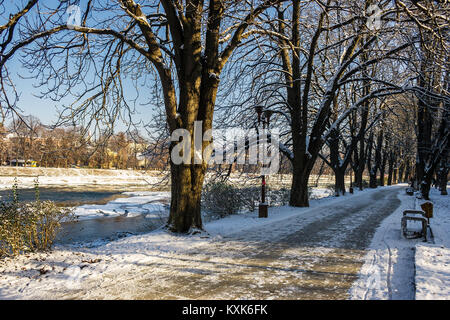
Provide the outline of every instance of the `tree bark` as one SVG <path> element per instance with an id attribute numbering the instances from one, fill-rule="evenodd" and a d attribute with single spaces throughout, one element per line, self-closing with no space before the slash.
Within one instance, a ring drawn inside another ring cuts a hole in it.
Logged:
<path id="1" fill-rule="evenodd" d="M 171 179 L 172 183 L 171 192 L 171 208 L 168 223 L 170 231 L 187 233 L 192 229 L 202 229 L 201 210 L 201 194 L 205 171 L 203 167 L 198 168 L 198 165 L 174 165 L 172 162 L 171 167 Z"/>
<path id="2" fill-rule="evenodd" d="M 404 177 L 404 173 L 405 163 L 403 160 L 399 167 L 398 172 L 398 182 L 401 183 L 405 182 Z"/>
<path id="3" fill-rule="evenodd" d="M 358 137 L 358 142 L 359 146 L 357 151 L 355 148 L 355 157 L 354 162 L 356 166 L 355 175 L 355 185 L 361 190 L 363 190 L 363 175 L 366 164 L 367 156 L 367 152 L 365 144 L 365 133 L 368 121 L 369 115 L 370 105 L 370 101 L 365 101 L 361 113 L 361 122 Z M 362 84 L 363 95 L 367 95 L 370 91 L 370 82 L 367 80 L 363 80 Z M 361 55 L 362 64 L 369 59 L 368 52 L 363 52 Z M 364 76 L 369 77 L 368 71 L 365 67 L 362 72 Z"/>
<path id="4" fill-rule="evenodd" d="M 410 161 L 408 158 L 406 161 L 406 165 L 404 177 L 404 182 L 409 183 L 411 179 L 411 168 Z"/>
<path id="5" fill-rule="evenodd" d="M 368 148 L 367 165 L 369 173 L 369 188 L 376 188 L 377 186 L 377 175 L 376 160 L 372 159 L 373 139 L 373 133 L 371 133 L 369 139 Z M 376 162 L 373 165 L 372 162 Z"/>
<path id="6" fill-rule="evenodd" d="M 353 140 L 347 148 L 346 152 L 343 159 L 340 158 L 339 147 L 339 138 L 340 140 L 339 128 L 338 128 L 330 133 L 329 145 L 330 155 L 330 160 L 328 163 L 333 171 L 335 178 L 335 196 L 345 195 L 345 173 L 350 161 L 351 154 L 356 143 Z"/>
<path id="7" fill-rule="evenodd" d="M 338 169 L 334 170 L 335 178 L 335 190 L 336 196 L 343 195 L 345 195 L 345 171 L 340 170 L 340 168 L 336 168 Z"/>
<path id="8" fill-rule="evenodd" d="M 441 160 L 440 167 L 438 172 L 439 188 L 441 195 L 448 195 L 447 188 L 448 177 L 449 171 L 449 166 L 447 162 L 448 161 L 445 156 L 445 158 Z"/>
<path id="9" fill-rule="evenodd" d="M 290 206 L 299 207 L 309 207 L 309 193 L 308 186 L 309 174 L 304 172 L 304 167 L 300 164 L 295 165 L 293 162 L 293 174 L 290 194 L 290 198 L 289 202 Z"/>
<path id="10" fill-rule="evenodd" d="M 394 168 L 393 175 L 393 184 L 397 184 L 398 182 L 398 176 L 397 178 L 398 169 L 396 168 Z"/>
<path id="11" fill-rule="evenodd" d="M 380 186 L 384 186 L 385 184 L 385 172 L 387 160 L 388 154 L 387 156 L 387 152 L 384 152 L 383 155 L 383 157 L 380 168 L 380 179 L 379 184 Z"/>
<path id="12" fill-rule="evenodd" d="M 387 185 L 392 185 L 393 181 L 394 169 L 395 161 L 394 152 L 392 151 L 389 152 L 388 167 L 388 178 Z"/>

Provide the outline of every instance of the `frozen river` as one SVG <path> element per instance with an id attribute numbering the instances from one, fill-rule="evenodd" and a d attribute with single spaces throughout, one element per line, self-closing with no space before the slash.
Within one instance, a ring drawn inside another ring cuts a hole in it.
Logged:
<path id="1" fill-rule="evenodd" d="M 39 187 L 40 200 L 50 200 L 54 201 L 60 205 L 69 206 L 74 206 L 91 203 L 92 204 L 104 204 L 118 196 L 123 192 L 128 190 L 119 189 L 112 187 L 95 187 L 82 186 L 78 187 Z M 34 189 L 18 189 L 19 200 L 24 201 L 34 201 L 36 194 Z M 0 190 L 0 200 L 10 201 L 12 198 L 12 190 Z"/>
<path id="2" fill-rule="evenodd" d="M 40 200 L 51 200 L 62 206 L 75 207 L 74 212 L 77 217 L 77 222 L 63 223 L 63 227 L 55 242 L 62 244 L 90 243 L 94 244 L 117 239 L 132 234 L 139 234 L 151 231 L 164 224 L 168 215 L 168 192 L 153 192 L 145 191 L 149 187 L 137 186 L 80 186 L 76 187 L 39 187 Z M 19 201 L 33 201 L 35 197 L 35 189 L 18 189 Z M 12 197 L 12 190 L 0 190 L 0 200 L 11 201 Z"/>

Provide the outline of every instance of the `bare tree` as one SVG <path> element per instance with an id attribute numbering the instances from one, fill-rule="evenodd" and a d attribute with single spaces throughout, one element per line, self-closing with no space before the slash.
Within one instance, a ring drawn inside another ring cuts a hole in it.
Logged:
<path id="1" fill-rule="evenodd" d="M 79 122 L 86 128 L 99 123 L 109 129 L 118 118 L 126 118 L 133 108 L 125 97 L 124 82 L 127 74 L 132 73 L 131 81 L 138 87 L 138 80 L 148 82 L 159 87 L 162 92 L 169 134 L 178 129 L 186 130 L 194 136 L 194 121 L 202 121 L 202 133 L 211 128 L 216 95 L 222 70 L 234 51 L 247 36 L 251 35 L 249 28 L 258 16 L 277 1 L 269 0 L 251 2 L 210 0 L 202 1 L 163 0 L 154 2 L 126 0 L 110 1 L 90 1 L 81 9 L 80 24 L 67 24 L 66 3 L 61 3 L 54 7 L 42 1 L 34 1 L 34 10 L 18 27 L 20 31 L 10 44 L 0 68 L 4 70 L 4 62 L 21 49 L 28 56 L 21 61 L 35 74 L 41 85 L 49 87 L 42 95 L 58 101 L 67 96 L 76 96 L 76 102 L 61 111 L 61 120 Z M 191 163 L 176 165 L 171 161 L 171 210 L 168 224 L 170 229 L 177 232 L 186 232 L 193 228 L 202 228 L 200 209 L 200 195 L 207 163 L 194 164 L 194 152 L 192 147 Z M 203 149 L 210 142 L 204 142 Z"/>
<path id="2" fill-rule="evenodd" d="M 396 1 L 397 5 L 402 9 L 402 13 L 416 25 L 415 32 L 420 36 L 420 44 L 411 56 L 410 67 L 416 71 L 417 75 L 416 81 L 417 85 L 416 95 L 417 101 L 417 146 L 416 179 L 423 198 L 428 199 L 432 180 L 441 160 L 446 164 L 448 155 L 450 114 L 449 105 L 449 93 L 448 88 L 450 63 L 448 59 L 449 33 L 449 18 L 450 6 L 448 1 L 427 1 L 423 2 L 413 1 Z"/>
<path id="3" fill-rule="evenodd" d="M 262 53 L 251 66 L 256 69 L 253 81 L 256 101 L 263 101 L 265 106 L 274 110 L 279 126 L 287 129 L 280 135 L 285 139 L 279 149 L 291 160 L 293 171 L 290 205 L 295 206 L 309 206 L 307 185 L 311 171 L 325 143 L 330 137 L 337 136 L 344 123 L 355 110 L 363 110 L 368 113 L 370 101 L 407 90 L 404 83 L 400 84 L 387 81 L 377 73 L 370 73 L 371 68 L 381 61 L 395 58 L 406 48 L 413 44 L 412 40 L 404 41 L 392 40 L 395 33 L 395 29 L 372 30 L 366 26 L 366 17 L 363 8 L 369 6 L 369 2 L 353 1 L 342 1 L 312 2 L 292 1 L 289 5 L 278 5 L 276 12 L 266 15 L 266 23 L 258 32 L 266 38 L 258 43 Z M 351 83 L 364 83 L 357 90 L 357 99 L 347 106 L 341 106 L 343 94 L 341 92 L 351 87 Z M 364 123 L 357 141 L 363 141 L 366 129 Z M 385 17 L 393 16 L 396 8 L 386 9 Z"/>

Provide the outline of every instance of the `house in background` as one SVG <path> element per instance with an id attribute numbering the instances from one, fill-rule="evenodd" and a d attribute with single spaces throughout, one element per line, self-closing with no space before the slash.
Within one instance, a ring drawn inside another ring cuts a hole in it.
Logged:
<path id="1" fill-rule="evenodd" d="M 26 161 L 22 159 L 12 159 L 8 161 L 7 160 L 7 165 L 11 166 L 20 167 L 37 167 L 37 161 L 35 161 L 31 159 L 26 160 Z"/>

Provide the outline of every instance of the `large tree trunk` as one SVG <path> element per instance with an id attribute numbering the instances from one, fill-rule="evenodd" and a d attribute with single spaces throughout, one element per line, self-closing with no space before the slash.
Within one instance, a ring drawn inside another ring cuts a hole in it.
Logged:
<path id="1" fill-rule="evenodd" d="M 404 172 L 405 164 L 403 160 L 399 167 L 398 172 L 398 182 L 400 183 L 404 182 Z"/>
<path id="2" fill-rule="evenodd" d="M 372 167 L 369 172 L 369 188 L 377 188 L 377 179 L 376 170 Z"/>
<path id="3" fill-rule="evenodd" d="M 398 174 L 398 169 L 396 168 L 394 168 L 393 177 L 393 184 L 397 184 L 398 183 L 397 172 Z"/>
<path id="4" fill-rule="evenodd" d="M 284 69 L 291 72 L 291 74 L 286 73 L 285 76 L 287 97 L 289 105 L 292 106 L 291 115 L 291 127 L 293 146 L 293 159 L 291 159 L 293 171 L 289 205 L 297 207 L 305 207 L 309 206 L 308 182 L 313 163 L 313 159 L 308 158 L 306 155 L 308 151 L 306 143 L 307 135 L 306 127 L 307 117 L 307 107 L 302 99 L 300 81 L 295 80 L 301 78 L 300 56 L 300 1 L 293 1 L 292 6 L 292 41 L 295 47 L 295 52 L 290 53 L 287 49 L 282 50 L 281 55 Z M 283 14 L 280 10 L 278 14 L 281 22 L 284 19 Z M 280 23 L 280 30 L 284 34 L 285 25 Z"/>
<path id="5" fill-rule="evenodd" d="M 343 195 L 345 195 L 345 171 L 341 170 L 340 168 L 336 168 L 334 171 L 335 177 L 335 190 L 336 196 Z"/>
<path id="6" fill-rule="evenodd" d="M 358 137 L 358 145 L 359 143 L 358 151 L 355 150 L 355 162 L 357 165 L 355 172 L 355 185 L 361 190 L 363 190 L 363 175 L 366 164 L 367 155 L 365 143 L 365 133 L 368 121 L 370 106 L 370 101 L 365 101 L 361 110 L 361 122 Z M 369 94 L 370 90 L 370 82 L 367 80 L 363 80 L 362 84 L 363 96 Z M 369 59 L 368 52 L 364 52 L 361 55 L 362 64 Z M 368 71 L 365 67 L 363 70 L 363 75 L 369 77 Z"/>
<path id="7" fill-rule="evenodd" d="M 406 165 L 404 178 L 404 182 L 409 183 L 410 183 L 411 179 L 411 167 L 409 159 L 406 160 Z"/>
<path id="8" fill-rule="evenodd" d="M 376 160 L 372 159 L 373 139 L 373 134 L 372 132 L 369 138 L 368 148 L 367 165 L 369 172 L 369 188 L 377 188 L 377 175 Z M 376 162 L 373 165 L 372 162 Z"/>
<path id="9" fill-rule="evenodd" d="M 429 193 L 431 186 L 432 179 L 437 163 L 436 156 L 440 157 L 440 154 L 434 154 L 433 145 L 433 123 L 436 118 L 440 101 L 434 99 L 428 95 L 422 94 L 418 100 L 417 125 L 417 152 L 416 175 L 417 183 L 419 184 L 422 198 L 429 200 Z M 439 83 L 441 76 L 440 69 L 431 52 L 423 47 L 423 57 L 421 63 L 421 69 L 418 83 L 420 87 L 426 90 L 433 91 L 439 87 Z M 434 134 L 436 140 L 439 134 Z"/>
<path id="10" fill-rule="evenodd" d="M 441 160 L 440 167 L 438 171 L 438 177 L 437 175 L 439 185 L 439 189 L 441 193 L 441 195 L 448 195 L 447 188 L 448 176 L 449 172 L 449 168 L 446 157 L 445 158 Z"/>
<path id="11" fill-rule="evenodd" d="M 293 172 L 291 188 L 290 195 L 290 200 L 289 202 L 290 206 L 299 207 L 309 207 L 309 195 L 308 186 L 309 174 L 305 174 L 304 169 L 299 163 L 297 166 L 293 163 Z"/>
<path id="12" fill-rule="evenodd" d="M 375 181 L 371 181 L 371 188 L 375 188 L 379 185 L 378 184 L 376 180 L 377 173 L 380 169 L 382 165 L 382 147 L 384 135 L 383 130 L 380 130 L 377 137 L 377 141 L 375 153 L 375 165 L 373 169 L 374 169 L 375 175 L 374 180 Z M 384 179 L 380 173 L 380 179 Z M 371 179 L 372 180 L 372 176 Z"/>
<path id="13" fill-rule="evenodd" d="M 203 136 L 206 131 L 212 128 L 213 112 L 219 80 L 204 74 L 208 72 L 203 70 L 201 86 L 194 86 L 197 80 L 186 81 L 185 88 L 181 88 L 181 97 L 185 97 L 180 99 L 181 109 L 194 110 L 191 112 L 186 112 L 183 119 L 186 124 L 185 129 L 190 133 L 191 139 L 191 145 L 190 164 L 175 164 L 171 159 L 171 203 L 170 214 L 168 222 L 168 227 L 171 231 L 184 233 L 195 229 L 202 229 L 201 208 L 201 196 L 202 188 L 207 167 L 207 159 L 203 159 L 203 152 L 210 142 L 208 141 L 203 141 Z M 196 109 L 196 118 L 191 117 Z M 199 153 L 202 155 L 201 159 L 197 158 Z M 196 121 L 199 125 L 196 130 Z M 172 152 L 173 145 L 172 143 L 170 150 Z M 201 150 L 196 149 L 198 146 Z"/>
<path id="14" fill-rule="evenodd" d="M 388 176 L 387 185 L 392 185 L 394 169 L 394 156 L 393 151 L 391 151 L 389 152 L 388 167 Z"/>
<path id="15" fill-rule="evenodd" d="M 379 184 L 380 186 L 384 186 L 385 184 L 385 172 L 387 160 L 388 155 L 387 152 L 384 152 L 382 162 L 380 168 L 380 179 Z"/>
<path id="16" fill-rule="evenodd" d="M 356 186 L 361 190 L 363 190 L 363 171 L 364 167 L 361 168 L 358 164 L 356 167 L 356 169 L 354 169 L 354 182 L 355 186 Z"/>
<path id="17" fill-rule="evenodd" d="M 337 196 L 345 194 L 345 170 L 341 167 L 343 164 L 339 157 L 339 139 L 340 137 L 339 132 L 339 128 L 335 129 L 337 130 L 333 130 L 330 134 L 329 144 L 330 156 L 330 165 L 334 173 L 335 177 L 335 195 Z M 336 111 L 333 115 L 337 115 Z M 337 103 L 334 104 L 337 106 Z"/>
<path id="18" fill-rule="evenodd" d="M 171 201 L 170 214 L 168 224 L 170 230 L 176 232 L 188 232 L 193 229 L 202 229 L 201 210 L 201 195 L 204 178 L 205 170 L 202 165 L 187 164 L 176 165 L 172 163 L 171 166 L 171 179 L 172 183 L 171 190 Z"/>

